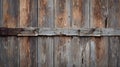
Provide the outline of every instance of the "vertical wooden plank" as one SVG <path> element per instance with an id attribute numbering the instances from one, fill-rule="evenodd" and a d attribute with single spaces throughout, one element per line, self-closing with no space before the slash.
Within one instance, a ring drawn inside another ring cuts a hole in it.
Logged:
<path id="1" fill-rule="evenodd" d="M 55 37 L 54 44 L 54 61 L 55 67 L 71 67 L 70 60 L 71 59 L 70 56 L 70 45 L 71 41 L 70 37 Z"/>
<path id="2" fill-rule="evenodd" d="M 117 49 L 118 54 L 117 52 L 117 58 L 118 62 L 117 60 L 118 65 L 116 66 L 120 67 L 120 63 L 119 65 L 120 61 L 120 48 L 119 50 L 120 45 L 119 44 L 117 47 L 118 51 Z M 119 40 L 118 43 L 120 44 L 120 38 L 117 39 Z"/>
<path id="3" fill-rule="evenodd" d="M 97 38 L 92 38 L 91 42 L 90 46 L 91 44 L 91 58 L 90 56 L 91 61 L 91 65 L 89 66 L 94 67 L 102 67 L 100 66 L 105 67 L 109 66 L 108 65 L 108 37 L 103 37 L 105 38 L 101 37 L 95 37 Z"/>
<path id="4" fill-rule="evenodd" d="M 53 11 L 54 13 L 53 9 L 55 9 L 53 7 L 54 3 L 53 5 L 53 0 L 38 0 L 38 23 L 39 27 L 44 28 L 53 28 L 54 26 L 53 27 L 54 23 L 53 20 L 54 16 Z"/>
<path id="5" fill-rule="evenodd" d="M 89 28 L 89 0 L 72 0 L 72 9 L 71 7 L 72 11 L 71 9 L 72 13 L 72 27 L 75 28 Z"/>
<path id="6" fill-rule="evenodd" d="M 109 0 L 108 3 L 108 8 L 109 12 L 108 17 L 108 22 L 107 26 L 110 28 L 114 28 L 115 29 L 120 28 L 120 18 L 119 20 L 120 16 L 120 0 Z M 119 67 L 120 65 L 120 61 L 119 60 L 120 56 L 119 52 L 120 38 L 120 37 L 110 37 L 109 40 L 109 46 L 108 51 L 109 49 L 108 56 L 109 58 L 108 62 L 108 66 L 111 67 Z"/>
<path id="7" fill-rule="evenodd" d="M 39 37 L 38 40 L 38 67 L 53 67 L 53 37 Z M 53 4 L 54 6 L 53 1 L 54 0 L 38 0 L 38 24 L 40 28 L 53 28 L 54 26 L 53 27 L 54 23 L 53 25 L 54 14 L 52 13 L 54 13 L 53 8 Z"/>
<path id="8" fill-rule="evenodd" d="M 119 61 L 118 63 L 119 59 L 118 60 L 119 56 L 119 52 L 118 50 L 119 48 L 118 47 L 120 42 L 119 41 L 119 37 L 110 37 L 109 40 L 109 46 L 108 51 L 109 49 L 108 55 L 109 53 L 109 58 L 108 63 L 109 67 L 119 67 Z"/>
<path id="9" fill-rule="evenodd" d="M 71 63 L 72 66 L 70 67 L 89 67 L 89 38 L 85 37 L 83 38 L 82 36 L 81 38 L 77 37 L 73 37 L 71 41 L 70 52 L 71 52 L 70 56 L 71 60 L 69 61 L 73 61 Z"/>
<path id="10" fill-rule="evenodd" d="M 90 27 L 95 28 L 101 28 L 106 27 L 107 22 L 107 18 L 108 10 L 107 12 L 108 6 L 108 0 L 103 1 L 105 0 L 90 0 L 90 18 L 91 16 L 90 21 Z"/>
<path id="11" fill-rule="evenodd" d="M 0 28 L 3 24 L 2 23 L 2 13 L 3 15 L 2 11 L 3 13 L 2 8 L 2 0 L 0 0 Z"/>
<path id="12" fill-rule="evenodd" d="M 19 43 L 20 47 L 19 45 L 20 48 L 20 67 L 37 67 L 37 38 L 35 37 L 20 37 L 19 40 L 20 45 Z M 20 2 L 20 20 L 19 27 L 37 27 L 37 0 L 19 0 Z"/>
<path id="13" fill-rule="evenodd" d="M 69 52 L 70 54 L 69 50 L 71 38 L 69 37 L 64 37 L 60 36 L 62 37 L 55 37 L 54 46 L 54 67 L 70 67 L 70 64 L 69 59 L 70 61 Z M 70 6 L 71 0 L 54 0 L 55 6 L 54 4 L 55 8 L 55 28 L 70 28 L 71 22 L 70 20 L 71 16 L 70 15 L 71 11 Z"/>
<path id="14" fill-rule="evenodd" d="M 18 49 L 19 51 L 18 47 L 17 40 L 18 42 L 17 37 L 12 37 L 14 36 L 8 37 L 10 36 L 6 37 L 1 37 L 1 41 L 2 41 L 0 45 L 1 46 L 0 49 L 1 47 L 0 54 L 0 67 L 18 67 L 19 65 L 19 53 Z M 4 1 L 0 1 L 1 4 L 0 5 L 1 9 L 0 7 L 0 19 L 1 17 L 0 22 L 1 25 L 0 26 L 3 27 L 13 27 L 11 28 L 16 27 L 17 27 L 17 22 L 19 21 L 18 17 L 19 13 L 19 1 L 17 0 L 2 0 Z"/>
<path id="15" fill-rule="evenodd" d="M 38 67 L 53 67 L 53 39 L 49 37 L 39 37 L 38 45 L 39 43 L 38 48 Z"/>
<path id="16" fill-rule="evenodd" d="M 120 1 L 118 0 L 109 0 L 108 3 L 108 13 L 109 11 L 108 16 L 108 24 L 107 24 L 109 28 L 120 28 L 120 21 L 119 16 L 120 18 L 119 13 L 120 15 L 120 10 L 119 5 L 120 7 Z"/>
<path id="17" fill-rule="evenodd" d="M 90 61 L 91 59 L 90 63 L 90 67 L 107 67 L 108 65 L 108 46 L 107 42 L 108 38 L 106 37 L 93 37 L 91 40 L 90 47 L 91 45 L 90 51 L 91 49 Z M 107 27 L 106 23 L 107 25 L 107 18 L 108 10 L 107 12 L 108 4 L 108 0 L 89 0 L 91 1 L 90 4 L 90 18 L 91 16 L 90 21 L 90 28 L 106 28 Z"/>
<path id="18" fill-rule="evenodd" d="M 3 63 L 2 58 L 3 58 L 2 53 L 2 49 L 3 51 L 2 47 L 2 43 L 3 37 L 0 37 L 0 65 L 3 67 Z M 2 23 L 2 0 L 0 0 L 0 26 L 1 28 L 3 24 Z"/>
<path id="19" fill-rule="evenodd" d="M 62 0 L 58 1 L 60 0 L 55 0 L 55 27 L 58 28 L 70 28 L 70 0 Z"/>
<path id="20" fill-rule="evenodd" d="M 71 63 L 73 67 L 88 67 L 89 65 L 89 52 L 90 54 L 89 47 L 89 38 L 81 37 L 73 37 L 71 41 L 72 42 L 71 45 L 71 50 L 70 48 L 71 52 L 71 59 L 72 63 Z M 89 28 L 89 0 L 72 0 L 72 28 L 78 28 L 76 29 L 81 28 Z"/>

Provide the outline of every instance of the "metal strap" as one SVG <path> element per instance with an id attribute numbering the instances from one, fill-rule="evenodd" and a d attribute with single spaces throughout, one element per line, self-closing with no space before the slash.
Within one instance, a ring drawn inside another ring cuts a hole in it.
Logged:
<path id="1" fill-rule="evenodd" d="M 33 27 L 23 28 L 6 28 L 2 27 L 1 29 L 0 27 L 0 36 L 91 36 L 89 37 L 94 36 L 94 37 L 107 36 L 120 36 L 120 29 L 106 28 L 87 28 L 73 29 L 63 29 L 61 28 L 57 29 L 51 28 L 37 28 Z"/>

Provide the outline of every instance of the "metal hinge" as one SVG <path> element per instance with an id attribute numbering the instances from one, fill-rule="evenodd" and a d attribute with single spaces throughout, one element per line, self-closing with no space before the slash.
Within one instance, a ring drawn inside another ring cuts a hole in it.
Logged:
<path id="1" fill-rule="evenodd" d="M 70 29 L 56 28 L 58 29 L 52 28 L 44 28 L 34 27 L 20 28 L 7 28 L 1 27 L 0 30 L 0 36 L 91 36 L 89 37 L 94 36 L 94 37 L 107 36 L 120 36 L 120 29 L 105 28 L 86 28 L 74 29 Z"/>

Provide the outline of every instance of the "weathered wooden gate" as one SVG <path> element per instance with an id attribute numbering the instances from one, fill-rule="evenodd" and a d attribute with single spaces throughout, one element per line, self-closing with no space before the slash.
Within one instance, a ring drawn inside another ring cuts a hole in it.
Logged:
<path id="1" fill-rule="evenodd" d="M 0 0 L 0 67 L 120 67 L 120 13 L 120 0 Z"/>

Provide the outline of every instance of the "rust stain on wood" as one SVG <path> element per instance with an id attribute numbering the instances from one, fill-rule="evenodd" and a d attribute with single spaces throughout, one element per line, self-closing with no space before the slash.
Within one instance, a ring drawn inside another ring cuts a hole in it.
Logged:
<path id="1" fill-rule="evenodd" d="M 69 38 L 65 37 L 60 37 L 59 42 L 60 40 L 60 45 L 59 43 L 58 47 L 57 51 L 58 49 L 58 53 L 62 46 L 63 48 L 64 46 L 63 52 L 67 49 L 65 48 L 66 46 L 65 47 L 66 40 Z"/>
<path id="2" fill-rule="evenodd" d="M 17 19 L 14 19 L 17 17 L 13 17 L 9 12 L 10 5 L 8 1 L 6 0 L 4 2 L 3 0 L 3 5 L 5 8 L 3 10 L 3 18 L 4 26 L 7 27 L 13 28 L 16 27 L 17 23 L 16 22 Z"/>
<path id="3" fill-rule="evenodd" d="M 30 45 L 29 38 L 27 37 L 23 37 L 25 38 L 20 39 L 21 43 L 20 48 L 20 67 L 30 67 L 31 62 L 30 57 Z M 29 62 L 28 63 L 28 61 L 29 61 Z"/>
<path id="4" fill-rule="evenodd" d="M 40 0 L 38 1 L 39 3 L 39 11 L 40 9 L 39 14 L 39 20 L 38 18 L 39 22 L 39 26 L 42 27 L 45 22 L 46 24 L 46 20 L 47 20 L 45 16 L 47 16 L 48 12 L 46 11 L 48 10 L 47 7 L 47 0 Z"/>
<path id="5" fill-rule="evenodd" d="M 102 15 L 102 5 L 104 4 L 102 4 L 101 0 L 93 0 L 94 5 L 93 8 L 94 12 L 93 10 L 94 14 L 93 12 L 94 15 L 94 19 L 93 22 L 94 22 L 94 26 L 97 27 L 101 28 L 105 25 L 104 24 L 102 17 L 103 13 Z M 103 8 L 105 8 L 104 6 Z"/>
<path id="6" fill-rule="evenodd" d="M 16 26 L 16 19 L 8 14 L 5 14 L 4 17 L 5 27 L 11 28 L 15 28 Z"/>
<path id="7" fill-rule="evenodd" d="M 19 66 L 18 59 L 19 59 L 18 56 L 19 52 L 18 51 L 18 44 L 16 44 L 17 42 L 17 37 L 12 37 L 6 36 L 8 37 L 0 37 L 0 41 L 1 39 L 0 44 L 0 49 L 2 45 L 2 49 L 0 51 L 1 51 L 0 54 L 0 67 L 1 67 L 1 62 L 2 62 L 2 66 L 5 67 L 15 67 Z M 15 0 L 17 1 L 13 0 L 1 0 L 0 3 L 0 8 L 1 6 L 0 13 L 2 12 L 0 19 L 1 18 L 0 22 L 2 24 L 0 26 L 4 27 L 15 28 L 17 25 L 18 17 L 17 16 L 15 17 L 14 15 L 18 14 L 17 10 L 19 10 L 15 7 L 19 7 L 17 6 L 18 0 Z M 15 10 L 11 10 L 14 8 L 16 8 Z M 8 32 L 10 31 L 5 31 Z M 12 1 L 16 1 L 14 2 Z M 2 60 L 1 59 L 2 57 Z"/>
<path id="8" fill-rule="evenodd" d="M 68 22 L 69 24 L 68 19 L 68 13 L 67 15 L 68 12 L 66 8 L 66 0 L 61 0 L 55 4 L 59 5 L 58 6 L 56 9 L 56 20 L 55 21 L 56 27 L 63 28 L 69 28 L 69 26 Z M 57 0 L 57 1 L 58 1 L 59 0 Z"/>
<path id="9" fill-rule="evenodd" d="M 55 45 L 54 43 L 55 47 L 55 66 L 60 67 L 66 67 L 69 61 L 68 60 L 68 56 L 70 56 L 66 53 L 70 50 L 68 49 L 66 49 L 70 46 L 69 43 L 70 37 L 58 37 L 56 38 L 55 39 Z M 55 0 L 55 27 L 58 28 L 69 28 L 70 26 L 70 22 L 68 22 L 69 16 L 68 17 L 69 11 L 68 9 L 71 9 L 67 7 L 70 5 L 67 3 L 67 0 Z"/>
<path id="10" fill-rule="evenodd" d="M 65 28 L 69 27 L 67 21 L 67 17 L 66 19 L 67 15 L 66 16 L 67 12 L 66 12 L 64 13 L 59 14 L 56 20 L 57 25 L 56 23 L 56 25 L 61 28 Z"/>
<path id="11" fill-rule="evenodd" d="M 73 6 L 72 11 L 73 18 L 73 22 L 74 24 L 72 25 L 76 27 L 77 25 L 77 28 L 83 25 L 83 11 L 82 13 L 83 9 L 82 10 L 83 6 L 83 0 L 72 0 L 73 2 L 72 1 Z"/>
<path id="12" fill-rule="evenodd" d="M 32 63 L 31 58 L 30 51 L 31 53 L 30 49 L 31 51 L 30 46 L 31 46 L 30 42 L 30 38 L 28 37 L 21 37 L 20 40 L 20 67 L 30 67 L 32 65 L 31 61 Z M 30 26 L 30 22 L 29 22 L 31 19 L 30 15 L 31 17 L 31 7 L 32 3 L 31 5 L 32 0 L 20 0 L 20 20 L 19 27 L 26 27 Z M 34 61 L 34 60 L 33 59 L 33 61 Z"/>
<path id="13" fill-rule="evenodd" d="M 23 27 L 24 27 L 29 25 L 28 21 L 29 23 L 30 17 L 30 0 L 20 0 L 20 26 Z"/>
<path id="14" fill-rule="evenodd" d="M 104 45 L 105 45 L 103 42 L 102 38 L 100 37 L 96 38 L 94 38 L 94 40 L 96 47 L 95 46 L 96 50 L 96 57 L 98 64 L 104 57 L 105 53 L 105 49 Z"/>
<path id="15" fill-rule="evenodd" d="M 108 7 L 107 2 L 109 1 L 105 0 L 107 1 L 103 0 L 92 0 L 91 6 L 92 4 L 91 8 L 93 9 L 91 10 L 93 15 L 91 17 L 93 21 L 89 22 L 91 23 L 91 27 L 96 28 L 102 28 L 107 27 L 107 21 L 108 23 L 107 19 L 108 21 L 107 14 L 107 7 L 108 9 L 107 5 Z M 90 50 L 93 50 L 91 53 L 96 56 L 93 58 L 91 55 L 91 59 L 94 59 L 91 63 L 92 66 L 103 67 L 107 67 L 107 57 L 108 59 L 107 54 L 108 56 L 107 51 L 108 53 L 107 47 L 108 49 L 107 44 L 104 43 L 107 43 L 107 38 L 103 37 L 93 37 L 93 41 L 95 42 L 95 46 L 94 44 L 95 48 Z"/>
<path id="16" fill-rule="evenodd" d="M 67 66 L 68 61 L 68 57 L 67 53 L 68 49 L 67 49 L 69 46 L 70 38 L 68 37 L 60 37 L 55 39 L 59 40 L 54 44 L 58 46 L 55 47 L 56 51 L 55 52 L 56 56 L 55 54 L 56 58 L 56 59 L 55 63 L 58 65 L 55 65 L 60 67 L 63 66 L 63 67 Z"/>

